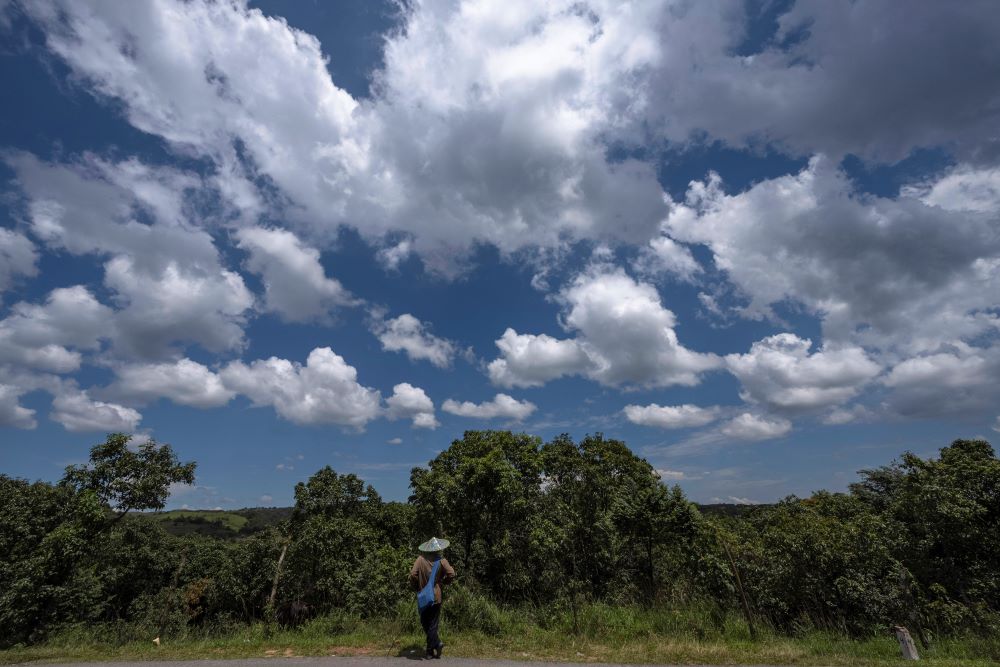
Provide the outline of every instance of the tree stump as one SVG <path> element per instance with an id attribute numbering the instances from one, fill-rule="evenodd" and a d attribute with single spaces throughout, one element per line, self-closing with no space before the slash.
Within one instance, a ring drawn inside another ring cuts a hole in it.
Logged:
<path id="1" fill-rule="evenodd" d="M 899 626 L 893 626 L 893 630 L 899 642 L 903 658 L 906 660 L 919 660 L 919 656 L 913 640 L 909 632 L 905 627 Z"/>

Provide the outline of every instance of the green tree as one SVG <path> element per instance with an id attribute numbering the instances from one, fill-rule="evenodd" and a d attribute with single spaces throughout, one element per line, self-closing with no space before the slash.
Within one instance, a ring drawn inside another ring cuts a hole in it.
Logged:
<path id="1" fill-rule="evenodd" d="M 94 536 L 102 524 L 103 508 L 95 494 L 75 494 L 71 488 L 40 482 L 33 483 L 0 475 L 0 579 L 0 646 L 41 640 L 52 627 L 68 619 L 95 620 L 101 616 L 103 604 L 98 573 L 89 558 Z"/>
<path id="2" fill-rule="evenodd" d="M 665 576 L 680 574 L 677 570 L 697 532 L 700 516 L 678 487 L 668 489 L 648 462 L 637 456 L 622 442 L 595 434 L 576 444 L 565 434 L 542 447 L 545 511 L 554 532 L 562 543 L 557 551 L 564 570 L 563 581 L 574 581 L 573 589 L 583 585 L 585 592 L 594 597 L 622 601 L 638 598 L 651 600 L 655 598 Z M 668 573 L 657 565 L 669 563 L 676 571 Z"/>
<path id="3" fill-rule="evenodd" d="M 117 521 L 133 510 L 162 509 L 169 495 L 170 484 L 193 484 L 196 466 L 195 462 L 179 463 L 170 445 L 159 445 L 151 439 L 133 449 L 128 446 L 132 436 L 120 433 L 108 434 L 106 442 L 95 445 L 90 452 L 90 462 L 85 465 L 67 467 L 62 483 L 73 488 L 78 492 L 87 491 L 95 493 L 99 499 L 119 513 Z"/>
<path id="4" fill-rule="evenodd" d="M 411 502 L 415 507 L 417 531 L 424 535 L 435 534 L 453 540 L 453 547 L 449 554 L 455 561 L 463 580 L 487 586 L 495 595 L 504 600 L 521 600 L 530 594 L 533 576 L 523 561 L 529 553 L 530 526 L 541 491 L 540 438 L 508 431 L 466 431 L 462 439 L 453 441 L 450 447 L 432 460 L 427 468 L 416 468 L 411 473 Z"/>
<path id="5" fill-rule="evenodd" d="M 900 461 L 878 469 L 862 471 L 862 480 L 851 488 L 854 495 L 894 520 L 903 536 L 897 547 L 897 556 L 916 581 L 915 599 L 924 599 L 948 618 L 930 618 L 933 625 L 958 626 L 973 623 L 985 628 L 988 623 L 988 612 L 1000 609 L 1000 462 L 990 444 L 983 440 L 956 440 L 949 446 L 942 448 L 938 459 L 925 459 L 906 452 Z"/>
<path id="6" fill-rule="evenodd" d="M 291 539 L 287 554 L 286 575 L 282 575 L 282 599 L 305 601 L 317 612 L 340 609 L 366 615 L 386 612 L 403 595 L 408 565 L 405 561 L 407 550 L 404 545 L 393 546 L 391 541 L 399 539 L 399 526 L 384 520 L 393 513 L 387 511 L 378 493 L 354 474 L 340 475 L 328 466 L 315 473 L 306 483 L 297 484 L 295 490 L 296 503 L 290 523 Z"/>

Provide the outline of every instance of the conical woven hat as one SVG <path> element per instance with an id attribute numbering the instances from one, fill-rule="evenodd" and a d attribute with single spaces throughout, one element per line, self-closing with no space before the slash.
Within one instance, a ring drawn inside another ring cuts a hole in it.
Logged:
<path id="1" fill-rule="evenodd" d="M 418 549 L 423 552 L 435 552 L 442 551 L 447 548 L 450 544 L 449 540 L 441 538 L 432 537 L 431 539 L 421 544 Z"/>

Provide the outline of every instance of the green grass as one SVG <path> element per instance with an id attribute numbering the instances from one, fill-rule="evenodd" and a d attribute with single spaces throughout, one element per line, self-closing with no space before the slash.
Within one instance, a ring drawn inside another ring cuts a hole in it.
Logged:
<path id="1" fill-rule="evenodd" d="M 577 633 L 573 632 L 571 615 L 565 612 L 543 616 L 529 610 L 479 610 L 467 600 L 456 604 L 442 620 L 442 635 L 450 656 L 523 660 L 681 664 L 750 664 L 856 666 L 903 666 L 897 641 L 888 634 L 859 641 L 815 629 L 793 638 L 764 628 L 757 640 L 751 640 L 747 628 L 738 616 L 710 619 L 697 610 L 614 608 L 594 604 L 579 611 Z M 42 645 L 0 651 L 0 664 L 31 662 L 361 655 L 397 656 L 421 654 L 423 641 L 411 602 L 401 604 L 392 619 L 364 620 L 343 614 L 316 618 L 297 630 L 270 629 L 262 624 L 184 630 L 164 638 L 159 648 L 151 642 L 153 632 L 137 626 L 69 629 Z M 937 640 L 929 650 L 921 650 L 922 664 L 928 667 L 984 667 L 1000 663 L 1000 637 Z"/>

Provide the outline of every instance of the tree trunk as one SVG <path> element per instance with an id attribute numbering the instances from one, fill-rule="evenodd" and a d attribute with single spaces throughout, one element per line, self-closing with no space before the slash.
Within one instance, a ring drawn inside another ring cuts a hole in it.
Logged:
<path id="1" fill-rule="evenodd" d="M 274 612 L 274 606 L 283 563 L 291 540 L 291 538 L 287 538 L 284 543 L 277 563 L 267 604 L 266 614 L 269 622 L 273 620 Z"/>
<path id="2" fill-rule="evenodd" d="M 727 542 L 723 539 L 720 540 L 730 563 L 732 572 L 740 595 L 741 605 L 748 626 L 751 639 L 756 640 L 757 636 L 747 596 L 735 561 Z"/>

